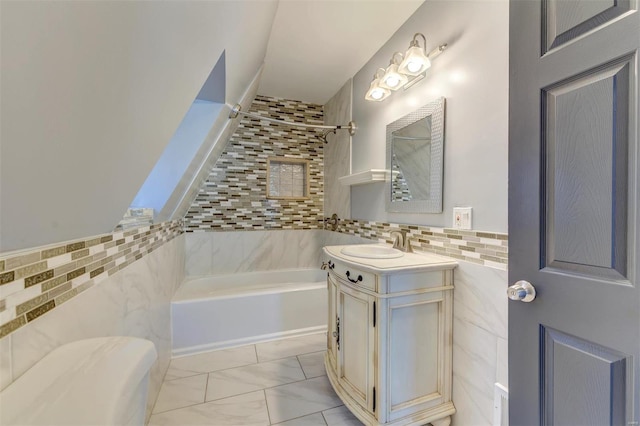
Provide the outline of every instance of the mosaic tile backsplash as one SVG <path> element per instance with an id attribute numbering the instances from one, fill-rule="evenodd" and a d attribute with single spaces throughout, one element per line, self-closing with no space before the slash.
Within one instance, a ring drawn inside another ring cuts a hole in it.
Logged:
<path id="1" fill-rule="evenodd" d="M 321 229 L 323 220 L 323 143 L 315 130 L 283 125 L 243 116 L 239 125 L 184 218 L 186 232 L 203 231 L 260 230 L 275 229 Z M 307 199 L 267 199 L 267 161 L 269 157 L 283 157 L 309 160 L 309 193 Z M 323 125 L 323 106 L 318 105 L 258 95 L 251 105 L 250 112 L 283 120 L 318 124 Z"/>
<path id="2" fill-rule="evenodd" d="M 508 258 L 508 234 L 477 231 L 430 227 L 426 226 L 388 223 L 350 219 L 340 220 L 337 232 L 353 235 L 391 245 L 393 241 L 390 232 L 394 230 L 403 230 L 407 232 L 413 250 L 433 253 L 503 270 L 507 270 Z"/>
<path id="3" fill-rule="evenodd" d="M 126 267 L 179 235 L 183 232 L 181 221 L 173 221 L 102 235 L 55 246 L 48 246 L 6 255 L 0 258 L 0 339 L 48 312 L 96 284 Z"/>

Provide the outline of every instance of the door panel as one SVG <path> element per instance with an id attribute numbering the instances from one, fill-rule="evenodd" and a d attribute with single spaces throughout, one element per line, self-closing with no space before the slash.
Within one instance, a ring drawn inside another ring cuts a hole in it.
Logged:
<path id="1" fill-rule="evenodd" d="M 389 420 L 394 420 L 409 416 L 414 413 L 434 407 L 445 402 L 446 384 L 445 369 L 437 362 L 451 356 L 446 348 L 444 300 L 442 291 L 417 295 L 391 298 L 387 300 L 386 330 L 389 341 L 386 363 L 386 374 L 389 396 L 386 409 L 389 414 Z"/>
<path id="2" fill-rule="evenodd" d="M 588 424 L 635 425 L 640 413 L 640 270 L 639 265 L 640 245 L 638 125 L 638 50 L 640 46 L 640 18 L 637 1 L 547 0 L 514 0 L 510 1 L 509 164 L 509 281 L 527 280 L 535 286 L 538 296 L 530 303 L 509 301 L 509 425 L 577 425 Z"/>
<path id="3" fill-rule="evenodd" d="M 439 351 L 440 323 L 439 319 L 440 300 L 435 300 L 390 307 L 389 322 L 389 378 L 391 391 L 390 396 L 391 411 L 396 410 L 415 399 L 439 393 L 439 371 L 432 367 L 437 364 Z"/>
<path id="4" fill-rule="evenodd" d="M 545 39 L 543 43 L 543 53 L 571 40 L 615 18 L 628 11 L 631 6 L 630 1 L 626 0 L 547 0 L 542 2 L 543 10 L 543 22 Z"/>
<path id="5" fill-rule="evenodd" d="M 368 377 L 369 358 L 373 348 L 370 336 L 369 316 L 370 308 L 368 296 L 341 286 L 339 291 L 340 321 L 340 370 L 339 375 L 343 385 L 351 390 L 351 395 L 367 409 L 367 399 L 370 387 Z"/>
<path id="6" fill-rule="evenodd" d="M 609 349 L 547 327 L 541 327 L 541 335 L 543 359 L 542 364 L 542 386 L 543 392 L 542 409 L 545 425 L 565 425 L 598 426 L 610 424 L 624 426 L 627 365 L 629 360 L 626 356 Z"/>
<path id="7" fill-rule="evenodd" d="M 542 257 L 544 266 L 608 278 L 627 280 L 627 249 L 628 217 L 635 214 L 628 210 L 628 128 L 637 125 L 629 113 L 630 90 L 633 86 L 630 76 L 635 73 L 631 57 L 591 70 L 578 77 L 572 77 L 542 90 L 543 99 L 542 150 L 545 156 L 546 169 L 542 201 L 546 216 L 542 225 L 545 251 Z"/>

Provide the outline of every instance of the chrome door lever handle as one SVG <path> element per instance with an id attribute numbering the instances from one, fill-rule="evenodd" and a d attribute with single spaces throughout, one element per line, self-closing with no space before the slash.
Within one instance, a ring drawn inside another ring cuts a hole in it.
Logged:
<path id="1" fill-rule="evenodd" d="M 524 280 L 520 280 L 513 285 L 507 288 L 507 294 L 509 299 L 513 300 L 526 302 L 530 302 L 534 300 L 536 296 L 536 292 L 534 286 L 529 282 Z"/>

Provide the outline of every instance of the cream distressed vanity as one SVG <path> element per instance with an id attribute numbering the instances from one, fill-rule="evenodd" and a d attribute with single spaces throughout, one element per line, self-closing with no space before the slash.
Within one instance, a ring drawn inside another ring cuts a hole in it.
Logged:
<path id="1" fill-rule="evenodd" d="M 422 425 L 428 423 L 438 426 L 447 426 L 455 409 L 451 400 L 452 384 L 452 332 L 453 270 L 458 263 L 447 258 L 426 254 L 404 253 L 386 246 L 363 246 L 328 246 L 324 248 L 328 288 L 328 334 L 325 366 L 330 381 L 337 394 L 354 415 L 367 425 Z"/>

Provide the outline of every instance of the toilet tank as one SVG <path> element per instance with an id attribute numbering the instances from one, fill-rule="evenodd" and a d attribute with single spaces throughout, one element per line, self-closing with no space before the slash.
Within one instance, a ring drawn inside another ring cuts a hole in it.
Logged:
<path id="1" fill-rule="evenodd" d="M 153 343 L 144 339 L 117 336 L 87 339 L 74 342 L 56 348 L 0 393 L 0 425 L 144 425 L 150 369 L 158 356 Z"/>

